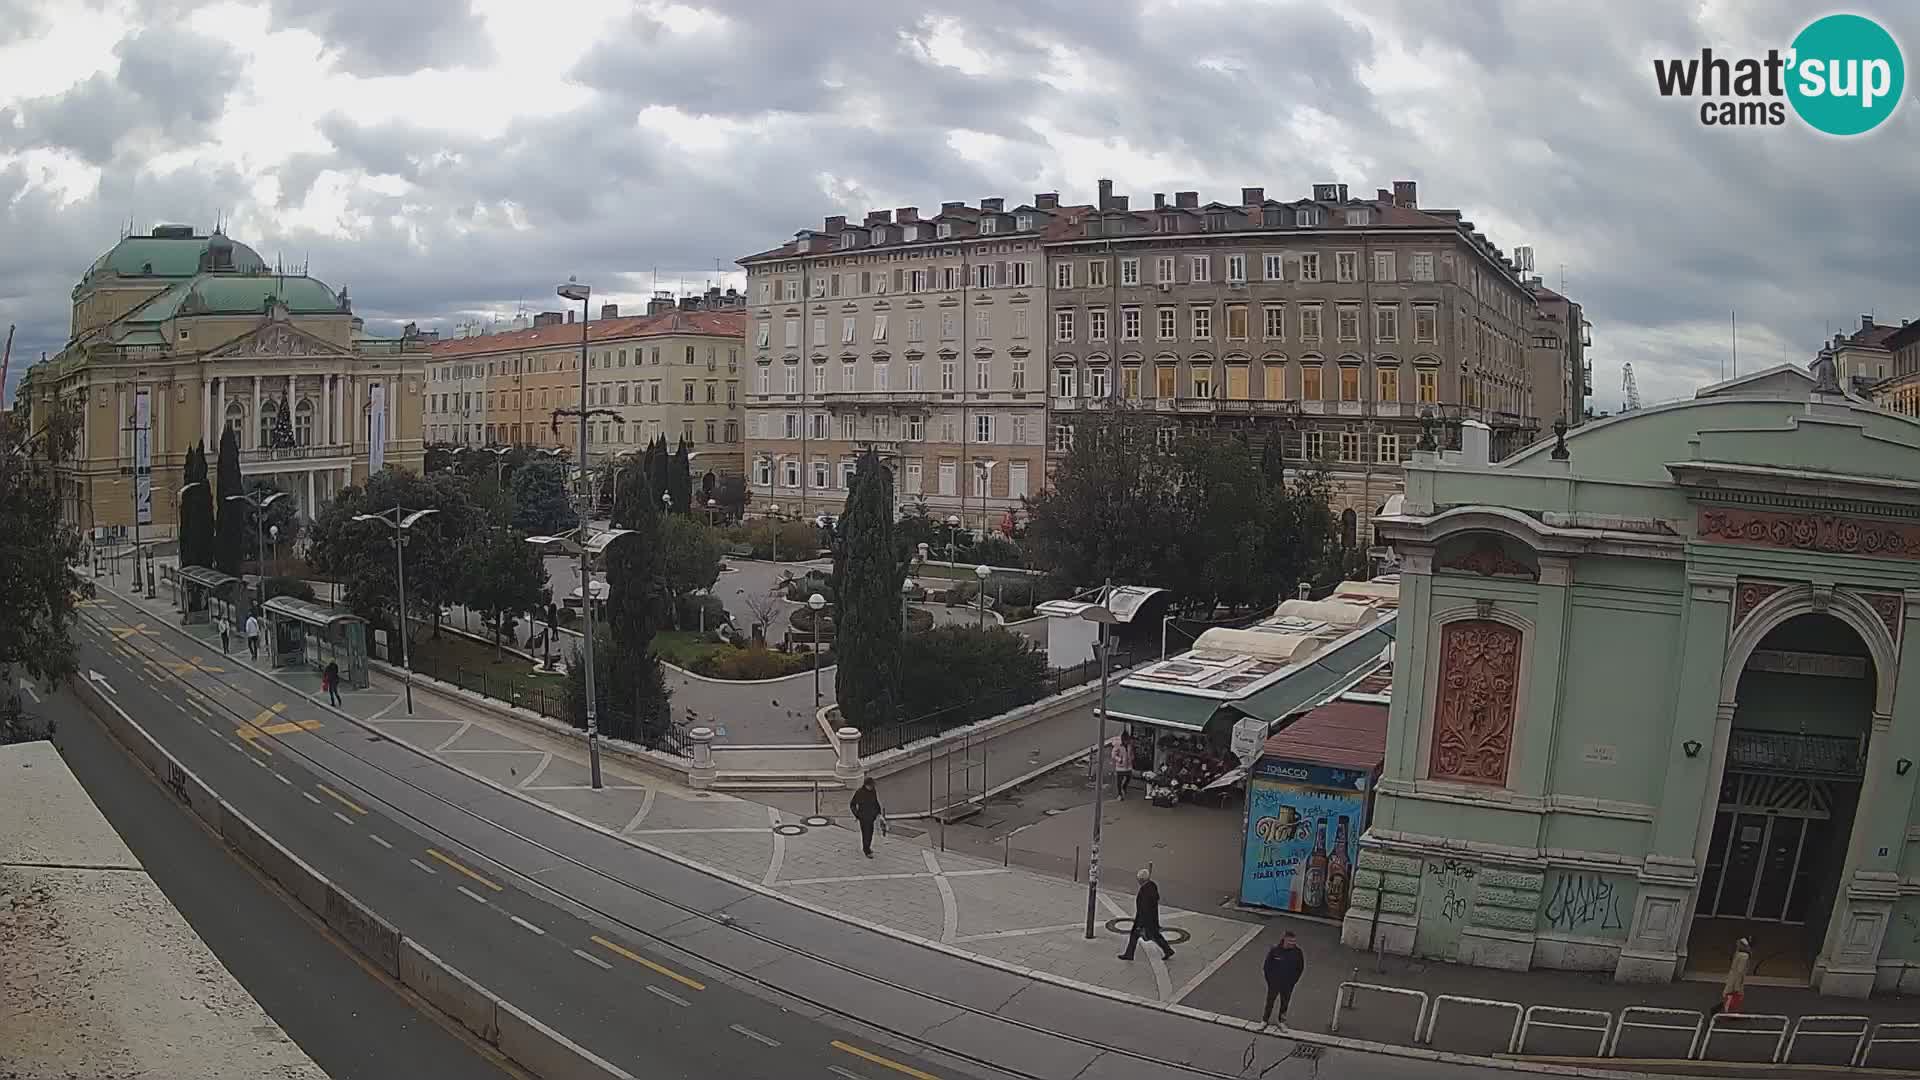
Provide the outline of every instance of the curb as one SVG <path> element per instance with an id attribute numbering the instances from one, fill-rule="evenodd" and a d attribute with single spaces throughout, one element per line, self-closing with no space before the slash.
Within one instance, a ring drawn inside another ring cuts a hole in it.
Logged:
<path id="1" fill-rule="evenodd" d="M 632 1074 L 591 1053 L 492 993 L 403 934 L 344 889 L 328 880 L 219 796 L 119 706 L 85 680 L 73 676 L 67 684 L 95 718 L 234 852 L 247 860 L 296 899 L 373 965 L 516 1063 L 549 1080 L 593 1077 L 635 1080 Z"/>
<path id="2" fill-rule="evenodd" d="M 525 794 L 460 767 L 447 763 L 408 743 L 394 739 L 397 744 L 427 760 L 535 808 L 689 870 L 834 921 L 992 969 L 1133 1006 L 1144 1007 L 1233 1030 L 1288 1039 L 1300 1043 L 1353 1052 L 1513 1072 L 1604 1080 L 1722 1080 L 1718 1077 L 1699 1074 L 1639 1072 L 1531 1061 L 1499 1056 L 1465 1054 L 1294 1029 L 1271 1029 L 1256 1021 L 1169 1002 L 1153 1000 L 961 950 L 956 947 L 830 909 L 703 864 L 624 835 L 562 809 L 534 800 Z M 635 1078 L 568 1042 L 565 1047 L 592 1060 L 580 1062 L 590 1076 L 615 1076 L 630 1080 Z M 369 723 L 314 698 L 307 698 L 364 730 L 378 734 Z M 134 724 L 154 752 L 184 774 L 186 772 L 169 754 Z M 244 661 L 237 661 L 268 680 L 293 689 L 277 677 Z M 443 1011 L 459 1020 L 459 1015 L 425 994 L 425 990 L 415 990 Z M 155 767 L 155 774 L 171 785 L 165 774 Z M 454 972 L 456 980 L 471 984 L 464 976 Z M 316 872 L 308 871 L 313 877 L 325 882 Z M 565 1038 L 547 1030 L 555 1039 Z M 115 590 L 107 590 L 125 601 Z M 438 686 L 429 689 L 444 693 Z M 605 1066 L 599 1071 L 591 1071 L 597 1066 Z M 298 862 L 289 852 L 286 857 Z M 132 747 L 139 757 L 139 747 Z"/>

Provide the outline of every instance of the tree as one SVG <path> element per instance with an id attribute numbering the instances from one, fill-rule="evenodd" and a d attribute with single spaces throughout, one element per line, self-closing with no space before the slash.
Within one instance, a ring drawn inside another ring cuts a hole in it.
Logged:
<path id="1" fill-rule="evenodd" d="M 736 520 L 743 517 L 751 497 L 744 476 L 720 476 L 712 497 L 722 510 L 727 518 Z"/>
<path id="2" fill-rule="evenodd" d="M 276 547 L 282 549 L 299 538 L 302 531 L 302 520 L 293 497 L 283 497 L 261 511 L 251 503 L 237 504 L 245 515 L 244 531 L 246 556 L 251 559 L 259 546 L 259 556 L 269 560 L 274 559 Z M 247 483 L 247 489 L 254 499 L 263 500 L 285 490 L 270 479 L 256 478 Z"/>
<path id="3" fill-rule="evenodd" d="M 1038 699 L 1045 693 L 1047 666 L 1045 654 L 1032 641 L 1003 627 L 941 626 L 925 632 L 907 635 L 902 642 L 900 664 L 900 713 L 907 720 L 938 714 L 943 727 L 956 726 L 1001 713 Z M 844 644 L 835 646 L 845 668 Z"/>
<path id="4" fill-rule="evenodd" d="M 714 530 L 690 515 L 668 515 L 660 524 L 660 552 L 663 586 L 672 607 L 673 618 L 677 630 L 683 598 L 698 591 L 710 589 L 719 577 L 724 551 L 722 543 Z"/>
<path id="5" fill-rule="evenodd" d="M 454 444 L 438 442 L 426 444 L 423 449 L 423 472 L 430 474 L 454 468 Z"/>
<path id="6" fill-rule="evenodd" d="M 670 497 L 673 511 L 678 514 L 688 514 L 692 506 L 691 449 L 688 439 L 683 436 L 669 464 L 667 490 Z"/>
<path id="7" fill-rule="evenodd" d="M 651 650 L 652 639 L 664 616 L 665 590 L 661 542 L 662 524 L 657 498 L 643 467 L 621 470 L 613 504 L 612 525 L 632 532 L 610 543 L 602 556 L 608 582 L 607 625 L 595 640 L 597 712 L 606 719 L 608 733 L 643 741 L 664 729 L 670 718 L 670 695 L 658 659 Z M 585 697 L 583 685 L 570 691 L 575 716 L 584 724 Z"/>
<path id="8" fill-rule="evenodd" d="M 900 597 L 905 565 L 894 535 L 892 474 L 869 449 L 857 463 L 835 549 L 834 574 L 837 596 L 835 612 L 836 695 L 843 715 L 851 725 L 866 731 L 899 720 L 901 637 L 903 632 Z"/>
<path id="9" fill-rule="evenodd" d="M 378 521 L 354 521 L 357 514 L 377 514 L 399 507 L 409 510 L 435 509 L 438 513 L 420 519 L 409 529 L 405 552 L 409 617 L 429 617 L 436 634 L 446 605 L 459 600 L 468 540 L 483 534 L 484 519 L 472 502 L 468 482 L 450 472 L 423 477 L 401 469 L 386 469 L 370 478 L 365 488 L 346 487 L 317 517 L 311 527 L 307 562 L 319 572 L 345 582 L 345 602 L 356 614 L 389 627 L 398 627 L 398 594 L 392 526 Z M 409 640 L 418 632 L 409 626 Z"/>
<path id="10" fill-rule="evenodd" d="M 648 653 L 636 658 L 614 644 L 611 632 L 603 630 L 595 634 L 596 720 L 600 731 L 607 736 L 648 745 L 654 744 L 671 723 L 671 692 L 665 684 L 664 671 L 657 658 Z M 569 661 L 566 696 L 573 725 L 584 730 L 586 706 L 583 650 L 575 645 Z"/>
<path id="11" fill-rule="evenodd" d="M 1171 450 L 1161 445 L 1157 419 L 1128 412 L 1096 413 L 1076 422 L 1073 443 L 1047 490 L 1029 501 L 1027 549 L 1035 565 L 1048 569 L 1067 582 L 1086 588 L 1110 579 L 1115 582 L 1162 585 L 1178 577 L 1183 556 L 1180 546 L 1181 509 L 1179 502 L 1180 470 Z"/>
<path id="12" fill-rule="evenodd" d="M 494 635 L 497 655 L 500 651 L 502 638 L 511 632 L 520 614 L 540 608 L 549 576 L 539 552 L 526 542 L 526 534 L 513 529 L 487 528 L 469 544 L 465 562 L 466 574 L 462 595 L 465 605 L 483 616 Z"/>
<path id="13" fill-rule="evenodd" d="M 76 668 L 72 630 L 76 617 L 76 594 L 91 587 L 70 569 L 80 558 L 80 536 L 75 528 L 62 520 L 52 470 L 19 453 L 0 454 L 0 568 L 0 610 L 7 614 L 0 622 L 0 674 L 18 666 L 41 684 L 51 684 L 72 674 Z"/>
<path id="14" fill-rule="evenodd" d="M 532 535 L 553 535 L 575 528 L 578 523 L 578 516 L 567 488 L 564 467 L 550 462 L 532 462 L 515 471 L 511 484 L 514 527 Z"/>
<path id="15" fill-rule="evenodd" d="M 249 509 L 244 502 L 228 500 L 228 496 L 243 493 L 244 487 L 240 471 L 238 439 L 234 429 L 228 428 L 222 433 L 217 469 L 216 502 L 217 520 L 214 547 L 214 566 L 223 573 L 236 576 L 240 573 L 242 560 L 247 546 L 246 528 Z"/>
<path id="16" fill-rule="evenodd" d="M 191 486 L 181 498 L 180 556 L 182 565 L 209 567 L 215 562 L 215 522 L 214 493 L 209 477 L 204 442 L 189 449 L 184 486 Z"/>

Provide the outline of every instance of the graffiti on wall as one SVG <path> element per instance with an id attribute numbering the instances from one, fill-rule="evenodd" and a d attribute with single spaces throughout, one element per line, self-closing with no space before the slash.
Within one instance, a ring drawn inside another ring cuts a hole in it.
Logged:
<path id="1" fill-rule="evenodd" d="M 1605 875 L 1588 870 L 1549 870 L 1542 885 L 1541 929 L 1587 937 L 1624 938 L 1631 924 L 1636 885 L 1632 879 Z"/>

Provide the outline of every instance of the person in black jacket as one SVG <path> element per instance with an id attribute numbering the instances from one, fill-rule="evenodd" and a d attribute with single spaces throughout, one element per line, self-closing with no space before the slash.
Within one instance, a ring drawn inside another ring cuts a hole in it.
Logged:
<path id="1" fill-rule="evenodd" d="M 1304 954 L 1299 948 L 1293 931 L 1283 932 L 1280 942 L 1270 949 L 1265 958 L 1263 966 L 1267 995 L 1262 1014 L 1262 1024 L 1284 1023 L 1292 992 L 1304 971 Z M 1278 1015 L 1274 1014 L 1276 999 L 1279 1006 Z"/>
<path id="2" fill-rule="evenodd" d="M 863 852 L 867 858 L 874 858 L 871 848 L 876 821 L 883 815 L 883 809 L 878 799 L 874 781 L 868 777 L 850 800 L 850 811 L 860 824 Z"/>
<path id="3" fill-rule="evenodd" d="M 1159 890 L 1151 878 L 1150 870 L 1143 868 L 1136 874 L 1140 885 L 1136 895 L 1136 910 L 1126 949 L 1118 958 L 1131 961 L 1139 941 L 1143 939 L 1156 943 L 1163 951 L 1163 959 L 1171 959 L 1175 952 L 1167 943 L 1161 928 L 1159 916 Z"/>

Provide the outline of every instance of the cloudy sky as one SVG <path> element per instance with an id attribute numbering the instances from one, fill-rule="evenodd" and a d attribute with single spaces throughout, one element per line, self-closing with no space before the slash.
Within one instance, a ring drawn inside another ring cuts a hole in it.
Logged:
<path id="1" fill-rule="evenodd" d="M 410 320 L 445 326 L 549 306 L 551 283 L 573 273 L 630 304 L 655 287 L 739 281 L 732 262 L 830 214 L 1051 190 L 1087 202 L 1103 175 L 1139 202 L 1175 188 L 1234 200 L 1243 184 L 1289 198 L 1324 180 L 1368 190 L 1416 178 L 1423 205 L 1460 207 L 1500 246 L 1534 245 L 1542 275 L 1586 304 L 1593 324 L 1596 406 L 1617 407 L 1622 362 L 1631 361 L 1648 400 L 1678 397 L 1723 374 L 1737 309 L 1740 369 L 1807 359 L 1830 327 L 1920 315 L 1915 279 L 1920 110 L 1911 101 L 1871 136 L 1832 141 L 1801 127 L 1706 129 L 1693 105 L 1656 95 L 1650 60 L 1715 50 L 1747 55 L 1784 45 L 1823 5 L 1745 2 L 1541 3 L 1536 0 L 1377 0 L 1364 4 L 1079 0 L 971 0 L 964 4 L 838 0 L 542 0 L 0 0 L 0 323 L 18 322 L 14 369 L 64 340 L 73 281 L 128 225 L 226 220 L 231 234 L 346 287 L 375 328 Z M 1920 43 L 1920 9 L 1863 0 L 1851 6 Z"/>

